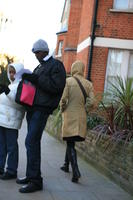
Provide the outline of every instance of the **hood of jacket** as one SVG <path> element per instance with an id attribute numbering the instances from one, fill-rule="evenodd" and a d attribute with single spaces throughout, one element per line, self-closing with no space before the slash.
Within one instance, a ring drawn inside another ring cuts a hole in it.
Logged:
<path id="1" fill-rule="evenodd" d="M 9 81 L 12 82 L 11 80 L 10 77 L 9 72 L 9 68 L 10 66 L 14 67 L 14 68 L 16 72 L 15 76 L 15 80 L 13 82 L 17 82 L 21 80 L 22 78 L 23 73 L 31 73 L 31 71 L 27 69 L 24 69 L 24 65 L 21 63 L 12 63 L 8 65 L 7 74 Z"/>
<path id="2" fill-rule="evenodd" d="M 14 68 L 16 72 L 15 76 L 15 80 L 13 82 L 14 82 L 18 81 L 21 77 L 23 75 L 20 73 L 24 70 L 24 65 L 21 63 L 12 63 L 8 65 L 7 71 L 7 75 L 10 82 L 12 82 L 11 80 L 10 77 L 9 72 L 9 68 L 12 67 Z M 21 74 L 21 76 L 19 75 Z"/>
<path id="3" fill-rule="evenodd" d="M 71 67 L 71 75 L 73 76 L 75 75 L 79 75 L 83 76 L 84 74 L 84 72 L 85 66 L 83 62 L 79 60 L 78 60 L 74 62 Z"/>

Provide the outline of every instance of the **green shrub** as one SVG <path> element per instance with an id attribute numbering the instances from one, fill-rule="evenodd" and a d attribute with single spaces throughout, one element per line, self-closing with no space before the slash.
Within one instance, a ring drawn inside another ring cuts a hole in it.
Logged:
<path id="1" fill-rule="evenodd" d="M 100 116 L 97 115 L 97 113 L 92 113 L 94 114 L 87 115 L 87 128 L 89 129 L 93 129 L 95 127 L 100 124 L 104 124 L 104 119 Z"/>

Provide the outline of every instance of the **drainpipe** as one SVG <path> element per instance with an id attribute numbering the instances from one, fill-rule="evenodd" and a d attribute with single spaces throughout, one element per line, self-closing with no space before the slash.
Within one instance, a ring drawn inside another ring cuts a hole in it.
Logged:
<path id="1" fill-rule="evenodd" d="M 95 0 L 94 13 L 92 25 L 91 38 L 91 42 L 89 56 L 88 71 L 87 79 L 91 81 L 91 73 L 92 63 L 93 51 L 93 47 L 95 36 L 95 31 L 97 23 L 96 21 L 97 17 L 98 2 L 98 0 Z"/>

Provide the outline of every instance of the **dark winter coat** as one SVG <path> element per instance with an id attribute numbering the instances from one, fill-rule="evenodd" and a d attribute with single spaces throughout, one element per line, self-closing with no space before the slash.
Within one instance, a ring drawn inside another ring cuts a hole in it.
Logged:
<path id="1" fill-rule="evenodd" d="M 40 110 L 40 109 L 45 111 L 50 114 L 54 111 L 53 110 L 57 108 L 63 92 L 64 86 L 65 88 L 66 78 L 66 74 L 65 69 L 63 63 L 58 60 L 57 60 L 52 57 L 51 57 L 46 61 L 44 61 L 32 72 L 38 75 L 37 91 L 36 94 L 34 102 L 34 109 Z"/>

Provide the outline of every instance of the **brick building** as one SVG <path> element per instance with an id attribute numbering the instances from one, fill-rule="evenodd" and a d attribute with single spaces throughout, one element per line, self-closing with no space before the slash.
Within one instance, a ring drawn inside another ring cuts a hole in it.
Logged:
<path id="1" fill-rule="evenodd" d="M 62 60 L 68 73 L 70 72 L 71 65 L 75 60 L 79 59 L 83 61 L 86 67 L 85 75 L 87 79 L 91 79 L 94 85 L 95 92 L 102 92 L 107 90 L 109 86 L 109 81 L 115 82 L 115 78 L 117 75 L 123 77 L 133 77 L 133 0 L 65 0 L 64 5 L 61 21 L 61 30 L 57 34 L 57 44 L 55 54 L 58 59 Z"/>

